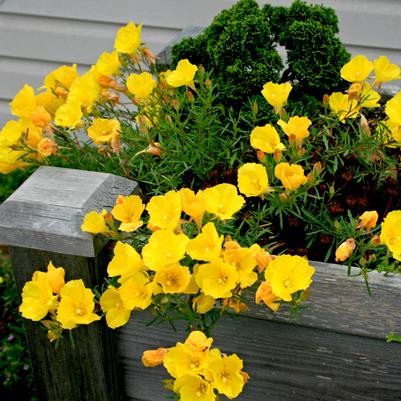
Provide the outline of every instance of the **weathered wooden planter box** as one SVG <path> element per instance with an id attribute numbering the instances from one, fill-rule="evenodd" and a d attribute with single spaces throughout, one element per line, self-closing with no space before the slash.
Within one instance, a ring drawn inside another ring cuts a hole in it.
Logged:
<path id="1" fill-rule="evenodd" d="M 391 331 L 401 333 L 401 276 L 386 277 L 375 273 L 369 275 L 373 296 L 368 295 L 364 282 L 360 277 L 347 277 L 345 268 L 337 265 L 314 262 L 316 271 L 307 308 L 291 321 L 286 313 L 272 314 L 263 306 L 255 306 L 242 316 L 220 322 L 213 334 L 217 346 L 227 353 L 236 353 L 244 359 L 245 367 L 251 378 L 239 400 L 268 401 L 327 400 L 401 401 L 401 344 L 385 342 L 385 337 Z M 79 229 L 85 213 L 93 209 L 111 208 L 119 193 L 127 194 L 138 189 L 132 181 L 106 174 L 55 168 L 42 167 L 0 207 L 0 243 L 10 245 L 16 279 L 21 288 L 36 268 L 44 268 L 50 260 L 66 269 L 68 280 L 82 277 L 88 286 L 98 283 L 105 271 L 107 249 Z M 150 313 L 133 313 L 129 323 L 117 332 L 107 329 L 103 323 L 77 328 L 75 349 L 66 339 L 57 351 L 37 324 L 27 321 L 28 340 L 41 399 L 55 401 L 100 401 L 129 400 L 152 401 L 165 400 L 167 394 L 160 380 L 168 377 L 161 368 L 147 369 L 141 365 L 140 358 L 145 349 L 171 346 L 185 338 L 185 331 L 174 332 L 169 325 L 157 326 L 145 326 L 152 319 Z"/>

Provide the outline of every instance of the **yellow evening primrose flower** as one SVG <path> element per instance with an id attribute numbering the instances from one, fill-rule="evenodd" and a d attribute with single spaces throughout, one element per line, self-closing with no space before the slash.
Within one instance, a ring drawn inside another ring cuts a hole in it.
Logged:
<path id="1" fill-rule="evenodd" d="M 387 101 L 385 108 L 385 112 L 386 114 L 393 123 L 401 125 L 401 92 L 400 92 L 391 99 Z"/>
<path id="2" fill-rule="evenodd" d="M 0 173 L 7 174 L 19 168 L 24 168 L 27 164 L 20 159 L 27 154 L 23 151 L 15 151 L 8 147 L 0 147 Z"/>
<path id="3" fill-rule="evenodd" d="M 209 222 L 202 228 L 202 232 L 194 238 L 189 240 L 186 250 L 187 254 L 194 260 L 206 261 L 210 261 L 219 257 L 221 253 L 222 245 L 225 236 L 219 236 L 219 235 L 213 222 Z"/>
<path id="4" fill-rule="evenodd" d="M 277 151 L 281 151 L 285 150 L 285 146 L 281 143 L 279 135 L 274 127 L 270 124 L 266 124 L 265 126 L 258 126 L 253 129 L 250 136 L 250 140 L 251 146 L 255 149 L 260 150 L 266 153 L 272 154 Z"/>
<path id="5" fill-rule="evenodd" d="M 58 294 L 63 286 L 65 285 L 65 272 L 64 268 L 60 267 L 55 267 L 50 261 L 47 267 L 47 272 L 36 271 L 33 275 L 32 280 L 35 281 L 44 279 L 48 281 L 53 293 Z"/>
<path id="6" fill-rule="evenodd" d="M 87 132 L 89 137 L 93 140 L 95 144 L 99 144 L 107 142 L 111 142 L 115 138 L 119 137 L 121 128 L 120 123 L 117 119 L 111 119 L 95 118 L 92 123 L 92 125 L 88 128 Z"/>
<path id="7" fill-rule="evenodd" d="M 81 121 L 83 115 L 80 103 L 73 101 L 67 101 L 66 103 L 60 106 L 57 110 L 55 114 L 55 124 L 62 127 L 71 128 L 75 128 Z"/>
<path id="8" fill-rule="evenodd" d="M 307 182 L 307 178 L 304 173 L 302 166 L 295 164 L 291 164 L 283 162 L 276 165 L 274 172 L 275 176 L 281 181 L 283 186 L 289 191 L 293 191 L 299 188 L 299 187 Z"/>
<path id="9" fill-rule="evenodd" d="M 130 93 L 136 98 L 140 100 L 146 99 L 152 92 L 157 86 L 155 81 L 152 76 L 149 72 L 143 72 L 140 74 L 132 74 L 128 76 L 126 83 L 127 88 Z"/>
<path id="10" fill-rule="evenodd" d="M 213 338 L 208 338 L 204 333 L 198 330 L 193 330 L 188 336 L 184 343 L 190 349 L 195 352 L 203 352 L 210 349 L 211 346 L 213 342 Z"/>
<path id="11" fill-rule="evenodd" d="M 232 296 L 232 290 L 237 286 L 239 279 L 239 275 L 235 267 L 219 258 L 212 261 L 210 263 L 199 265 L 199 268 L 195 274 L 195 278 L 196 282 L 204 294 L 209 295 L 215 298 L 228 298 Z"/>
<path id="12" fill-rule="evenodd" d="M 374 67 L 373 63 L 366 58 L 365 56 L 361 55 L 357 55 L 342 67 L 340 71 L 342 78 L 349 82 L 358 82 L 363 81 L 368 78 Z"/>
<path id="13" fill-rule="evenodd" d="M 392 139 L 396 142 L 400 142 L 401 144 L 401 124 L 398 124 L 390 120 L 385 120 L 387 121 L 381 121 L 381 123 L 378 127 L 378 131 L 383 135 L 384 135 L 384 139 L 386 142 Z"/>
<path id="14" fill-rule="evenodd" d="M 182 209 L 180 193 L 172 190 L 163 195 L 153 196 L 147 204 L 146 209 L 149 214 L 149 226 L 153 228 L 175 230 L 179 225 Z"/>
<path id="15" fill-rule="evenodd" d="M 13 146 L 17 144 L 21 138 L 24 131 L 23 123 L 19 120 L 20 121 L 9 120 L 3 127 L 0 132 L 0 146 L 3 147 Z"/>
<path id="16" fill-rule="evenodd" d="M 187 374 L 180 377 L 175 380 L 174 385 L 174 392 L 180 395 L 180 401 L 215 401 L 216 397 L 211 384 L 198 375 Z"/>
<path id="17" fill-rule="evenodd" d="M 275 295 L 272 291 L 272 287 L 271 286 L 268 282 L 264 281 L 263 280 L 259 286 L 255 294 L 255 303 L 257 304 L 261 304 L 259 303 L 264 302 L 271 310 L 275 312 L 279 309 L 280 305 L 279 300 L 280 302 L 280 298 Z"/>
<path id="18" fill-rule="evenodd" d="M 374 66 L 374 70 L 375 76 L 374 85 L 379 85 L 383 82 L 394 80 L 401 79 L 400 71 L 401 71 L 399 66 L 391 63 L 389 59 L 385 56 L 380 56 L 379 58 L 373 61 Z"/>
<path id="19" fill-rule="evenodd" d="M 375 228 L 377 224 L 378 218 L 379 217 L 377 211 L 365 211 L 359 218 L 360 222 L 357 226 L 357 228 L 363 228 L 369 230 Z"/>
<path id="20" fill-rule="evenodd" d="M 130 317 L 131 311 L 128 309 L 126 309 L 121 298 L 119 289 L 112 286 L 109 286 L 107 290 L 101 295 L 100 300 L 100 304 L 101 308 L 105 314 L 106 320 L 108 327 L 114 329 L 121 326 L 125 325 L 128 321 Z"/>
<path id="21" fill-rule="evenodd" d="M 134 231 L 143 225 L 143 221 L 140 219 L 145 207 L 141 199 L 138 195 L 134 195 L 126 196 L 119 195 L 117 199 L 116 204 L 112 210 L 111 213 L 115 219 L 119 220 L 121 223 L 119 227 L 120 231 L 128 232 L 132 232 Z"/>
<path id="22" fill-rule="evenodd" d="M 159 348 L 155 350 L 148 350 L 144 351 L 141 360 L 142 364 L 146 367 L 156 367 L 162 364 L 165 356 L 169 350 L 170 349 L 159 347 L 161 348 Z"/>
<path id="23" fill-rule="evenodd" d="M 261 92 L 263 96 L 270 105 L 273 106 L 276 113 L 280 112 L 286 104 L 288 99 L 289 94 L 293 88 L 289 82 L 278 84 L 272 82 L 268 82 L 263 86 L 263 90 Z"/>
<path id="24" fill-rule="evenodd" d="M 94 300 L 94 295 L 90 288 L 85 288 L 82 278 L 78 280 L 72 280 L 66 283 L 60 292 L 61 299 L 57 311 L 57 321 L 60 322 L 63 329 L 74 329 L 79 324 L 89 324 L 95 321 L 100 320 L 100 316 L 93 313 L 95 305 Z"/>
<path id="25" fill-rule="evenodd" d="M 202 369 L 206 366 L 207 350 L 204 352 L 195 351 L 191 346 L 181 343 L 177 343 L 175 347 L 171 348 L 167 354 L 164 358 L 163 364 L 166 369 L 171 376 L 175 378 L 178 378 L 186 374 L 196 374 L 202 371 Z"/>
<path id="26" fill-rule="evenodd" d="M 106 225 L 105 216 L 107 215 L 107 211 L 104 209 L 100 212 L 92 211 L 85 215 L 83 223 L 81 226 L 81 231 L 88 232 L 92 234 L 107 234 L 111 232 L 110 228 Z"/>
<path id="27" fill-rule="evenodd" d="M 145 265 L 151 269 L 157 271 L 165 266 L 179 262 L 184 256 L 189 238 L 183 234 L 175 234 L 169 230 L 158 230 L 153 232 L 147 244 L 143 247 L 142 254 Z"/>
<path id="28" fill-rule="evenodd" d="M 100 86 L 98 83 L 98 76 L 99 74 L 96 69 L 92 68 L 90 70 L 80 77 L 76 78 L 72 84 L 69 93 L 67 102 L 74 102 L 78 103 L 89 112 L 91 112 L 93 104 L 94 104 L 98 97 L 100 92 Z"/>
<path id="29" fill-rule="evenodd" d="M 77 65 L 73 64 L 72 66 L 68 66 L 64 65 L 59 67 L 51 72 L 45 77 L 44 81 L 44 85 L 47 90 L 52 91 L 56 91 L 56 89 L 59 85 L 65 89 L 69 90 L 69 89 L 74 81 L 78 76 L 77 69 Z"/>
<path id="30" fill-rule="evenodd" d="M 241 209 L 245 202 L 244 198 L 238 194 L 237 188 L 231 184 L 224 183 L 205 189 L 204 192 L 206 203 L 206 208 L 207 212 L 215 215 L 221 220 L 227 220 L 232 218 L 234 214 Z"/>
<path id="31" fill-rule="evenodd" d="M 16 94 L 14 98 L 10 104 L 11 108 L 11 113 L 16 116 L 21 117 L 19 118 L 29 119 L 30 114 L 34 112 L 36 108 L 36 102 L 34 90 L 30 85 L 25 84 L 21 90 Z"/>
<path id="32" fill-rule="evenodd" d="M 269 263 L 269 265 L 265 272 L 265 280 L 271 285 L 273 293 L 285 301 L 291 301 L 291 295 L 301 290 L 305 290 L 310 286 L 315 269 L 311 266 L 307 260 L 299 256 L 284 255 L 280 255 Z"/>
<path id="33" fill-rule="evenodd" d="M 133 22 L 129 22 L 126 26 L 120 28 L 117 33 L 115 38 L 114 47 L 118 52 L 122 53 L 131 54 L 135 53 L 138 48 L 140 47 L 141 43 L 141 36 L 142 24 L 136 26 Z"/>
<path id="34" fill-rule="evenodd" d="M 395 210 L 388 213 L 382 224 L 381 229 L 380 240 L 382 244 L 386 245 L 388 249 L 392 252 L 392 256 L 397 260 L 401 261 L 401 210 Z"/>
<path id="35" fill-rule="evenodd" d="M 43 128 L 45 128 L 49 126 L 51 121 L 51 116 L 43 106 L 36 106 L 35 110 L 31 112 L 29 116 L 28 115 L 28 120 L 32 122 L 35 126 Z"/>
<path id="36" fill-rule="evenodd" d="M 280 119 L 277 123 L 283 130 L 288 137 L 290 142 L 296 142 L 297 144 L 301 144 L 305 138 L 309 136 L 309 128 L 312 123 L 310 119 L 306 117 L 292 116 L 294 117 L 290 117 L 287 123 Z"/>
<path id="37" fill-rule="evenodd" d="M 349 99 L 349 96 L 340 92 L 335 92 L 330 95 L 329 100 L 329 105 L 331 110 L 338 115 L 340 122 L 342 122 L 348 118 L 353 118 L 357 117 L 360 108 L 356 99 Z"/>
<path id="38" fill-rule="evenodd" d="M 364 82 L 362 88 L 362 90 L 360 96 L 360 107 L 371 108 L 373 108 L 380 107 L 379 100 L 380 102 L 381 96 L 379 93 L 372 89 L 372 87 L 368 82 Z"/>
<path id="39" fill-rule="evenodd" d="M 206 201 L 205 196 L 203 191 L 199 190 L 196 194 L 191 189 L 183 188 L 178 191 L 181 197 L 182 205 L 182 209 L 184 213 L 191 217 L 200 228 L 202 224 L 203 217 L 206 211 Z"/>
<path id="40" fill-rule="evenodd" d="M 223 250 L 223 258 L 225 262 L 235 267 L 239 275 L 239 280 L 240 288 L 244 288 L 252 286 L 256 282 L 258 277 L 256 272 L 254 270 L 257 264 L 256 258 L 256 254 L 253 248 L 241 248 L 229 249 Z"/>
<path id="41" fill-rule="evenodd" d="M 252 163 L 247 163 L 238 168 L 238 187 L 241 193 L 248 197 L 260 196 L 268 192 L 268 178 L 267 174 L 266 169 L 262 164 Z"/>
<path id="42" fill-rule="evenodd" d="M 146 269 L 140 255 L 131 245 L 118 241 L 114 249 L 114 255 L 112 259 L 108 265 L 107 270 L 109 277 L 121 276 L 124 279 L 144 270 Z"/>
<path id="43" fill-rule="evenodd" d="M 197 69 L 198 70 L 197 66 L 190 63 L 188 59 L 184 59 L 179 61 L 177 65 L 175 70 L 171 71 L 166 77 L 166 81 L 170 86 L 174 87 L 187 86 L 192 86 L 193 82 Z"/>
<path id="44" fill-rule="evenodd" d="M 212 353 L 211 363 L 209 363 L 208 369 L 211 373 L 213 378 L 212 385 L 219 393 L 224 395 L 231 399 L 237 397 L 242 391 L 245 381 L 242 374 L 243 362 L 235 353 L 229 356 L 221 355 L 216 348 Z"/>
<path id="45" fill-rule="evenodd" d="M 165 266 L 157 271 L 154 278 L 154 281 L 161 285 L 162 289 L 164 293 L 183 293 L 187 287 L 190 281 L 191 275 L 189 269 L 185 266 L 181 266 L 178 262 L 170 265 Z"/>
<path id="46" fill-rule="evenodd" d="M 98 71 L 99 72 L 103 75 L 107 76 L 114 75 L 118 73 L 121 65 L 119 59 L 118 53 L 115 51 L 111 52 L 103 52 L 100 56 L 96 63 L 96 67 Z"/>
<path id="47" fill-rule="evenodd" d="M 44 278 L 42 278 L 25 283 L 22 292 L 22 302 L 19 308 L 19 310 L 24 318 L 29 319 L 34 321 L 38 321 L 44 318 L 48 314 L 49 310 L 55 309 L 57 305 L 57 296 L 54 295 L 50 284 L 48 280 Z"/>
<path id="48" fill-rule="evenodd" d="M 150 305 L 152 301 L 153 289 L 154 287 L 149 278 L 146 274 L 139 272 L 129 277 L 127 280 L 123 281 L 121 286 L 119 289 L 120 296 L 123 302 L 124 307 L 129 310 L 138 309 L 144 310 Z"/>
<path id="49" fill-rule="evenodd" d="M 192 307 L 195 312 L 202 314 L 204 314 L 208 312 L 214 308 L 215 304 L 215 298 L 211 296 L 203 294 L 202 294 L 197 297 L 193 299 L 193 303 Z"/>
<path id="50" fill-rule="evenodd" d="M 53 117 L 54 117 L 57 110 L 62 104 L 66 101 L 62 98 L 57 97 L 54 93 L 48 90 L 49 91 L 42 92 L 36 95 L 36 97 L 35 97 L 37 105 L 42 106 L 44 107 L 49 114 Z"/>

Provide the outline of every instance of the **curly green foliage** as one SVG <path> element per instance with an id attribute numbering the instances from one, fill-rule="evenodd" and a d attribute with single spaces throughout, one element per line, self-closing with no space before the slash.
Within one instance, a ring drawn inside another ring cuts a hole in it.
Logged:
<path id="1" fill-rule="evenodd" d="M 186 38 L 174 46 L 173 51 L 173 59 L 177 61 L 173 64 L 175 64 L 181 59 L 188 58 L 193 64 L 206 66 L 210 64 L 210 59 L 209 55 L 207 51 L 207 45 L 206 36 L 201 34 L 200 36 Z"/>
<path id="2" fill-rule="evenodd" d="M 320 98 L 323 94 L 343 89 L 345 84 L 340 75 L 340 69 L 350 59 L 350 55 L 346 50 L 337 36 L 338 30 L 338 19 L 333 9 L 318 5 L 309 5 L 301 1 L 295 1 L 290 8 L 279 7 L 275 8 L 268 6 L 264 8 L 265 14 L 270 23 L 271 28 L 280 44 L 286 47 L 288 69 L 284 72 L 282 80 L 298 81 L 298 90 Z"/>
<path id="3" fill-rule="evenodd" d="M 175 46 L 173 50 L 173 66 L 182 58 L 187 58 L 192 62 L 203 60 L 203 65 L 208 71 L 212 71 L 212 80 L 217 86 L 219 94 L 219 101 L 223 104 L 238 108 L 251 97 L 260 93 L 261 88 L 266 81 L 278 81 L 280 72 L 283 67 L 281 58 L 276 50 L 270 27 L 266 23 L 264 14 L 255 0 L 241 0 L 230 9 L 222 11 L 200 37 L 196 41 L 186 40 Z M 206 45 L 208 57 L 204 56 L 203 49 L 198 56 L 194 50 L 195 44 Z"/>

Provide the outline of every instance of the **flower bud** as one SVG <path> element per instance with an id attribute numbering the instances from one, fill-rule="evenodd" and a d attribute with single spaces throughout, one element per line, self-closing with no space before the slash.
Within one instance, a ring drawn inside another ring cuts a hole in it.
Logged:
<path id="1" fill-rule="evenodd" d="M 354 238 L 349 238 L 341 244 L 339 246 L 336 250 L 335 255 L 335 261 L 338 262 L 342 262 L 348 259 L 351 255 L 356 247 L 356 243 Z"/>
<path id="2" fill-rule="evenodd" d="M 154 367 L 158 366 L 162 364 L 165 356 L 169 350 L 170 349 L 164 348 L 159 348 L 155 350 L 150 350 L 144 351 L 143 355 L 142 356 L 142 364 L 146 367 Z"/>

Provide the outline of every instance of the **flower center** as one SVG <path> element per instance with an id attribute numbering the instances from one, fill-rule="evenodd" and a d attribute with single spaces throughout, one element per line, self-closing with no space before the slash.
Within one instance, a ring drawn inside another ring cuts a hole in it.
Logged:
<path id="1" fill-rule="evenodd" d="M 85 314 L 85 309 L 83 308 L 77 308 L 76 311 L 76 315 L 81 316 Z"/>
<path id="2" fill-rule="evenodd" d="M 284 284 L 283 282 L 285 288 L 288 288 L 290 286 L 291 282 L 288 278 L 285 282 L 284 280 Z"/>

